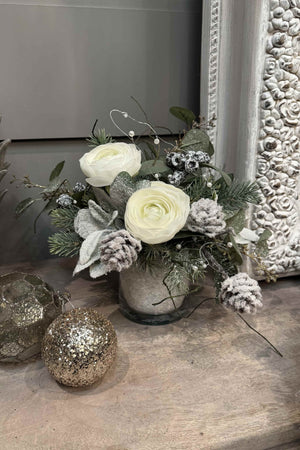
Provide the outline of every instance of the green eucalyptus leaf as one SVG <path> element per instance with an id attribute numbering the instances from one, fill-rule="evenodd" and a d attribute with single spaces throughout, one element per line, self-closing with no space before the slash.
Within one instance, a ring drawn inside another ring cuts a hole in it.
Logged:
<path id="1" fill-rule="evenodd" d="M 259 240 L 257 241 L 257 245 L 258 244 L 267 240 L 272 236 L 272 232 L 268 229 L 265 229 L 261 235 L 260 233 Z"/>
<path id="2" fill-rule="evenodd" d="M 190 110 L 186 108 L 177 106 L 174 106 L 169 109 L 169 110 L 172 115 L 186 123 L 187 125 L 191 127 L 193 123 L 193 122 L 196 118 L 195 114 Z"/>
<path id="3" fill-rule="evenodd" d="M 186 150 L 201 151 L 208 153 L 211 157 L 213 153 L 213 147 L 210 143 L 209 137 L 208 136 L 203 130 L 196 128 L 189 130 L 185 135 L 182 140 L 181 148 Z"/>
<path id="4" fill-rule="evenodd" d="M 241 209 L 234 215 L 226 220 L 227 227 L 229 227 L 233 228 L 236 234 L 240 232 L 244 227 L 245 223 L 245 210 L 243 209 Z"/>
<path id="5" fill-rule="evenodd" d="M 132 177 L 126 172 L 120 172 L 117 176 L 110 187 L 110 198 L 114 206 L 120 213 L 124 213 L 127 202 L 130 196 L 134 193 L 136 189 L 136 185 Z"/>
<path id="6" fill-rule="evenodd" d="M 143 177 L 157 173 L 159 174 L 164 173 L 171 173 L 171 169 L 166 165 L 164 161 L 160 160 L 147 160 L 149 161 L 144 161 L 141 166 L 139 173 L 139 176 Z"/>
<path id="7" fill-rule="evenodd" d="M 263 232 L 260 236 L 258 241 L 257 241 L 255 249 L 257 254 L 262 257 L 266 257 L 268 254 L 269 250 L 268 243 L 268 239 L 271 237 L 272 233 L 270 230 L 267 229 L 263 231 Z"/>
<path id="8" fill-rule="evenodd" d="M 17 217 L 18 217 L 24 213 L 27 209 L 28 208 L 35 202 L 40 199 L 33 199 L 30 197 L 21 201 L 17 206 L 15 212 Z"/>
<path id="9" fill-rule="evenodd" d="M 65 162 L 66 161 L 61 161 L 61 162 L 56 165 L 56 166 L 52 171 L 49 178 L 49 181 L 52 181 L 59 176 L 63 169 Z"/>
<path id="10" fill-rule="evenodd" d="M 58 190 L 59 188 L 62 184 L 63 183 L 62 180 L 58 178 L 54 178 L 49 184 L 43 191 L 45 193 L 52 193 Z"/>

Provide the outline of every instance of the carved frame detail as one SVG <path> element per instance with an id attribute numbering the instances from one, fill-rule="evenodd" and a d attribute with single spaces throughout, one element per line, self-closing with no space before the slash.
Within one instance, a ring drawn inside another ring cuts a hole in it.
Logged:
<path id="1" fill-rule="evenodd" d="M 261 189 L 262 197 L 262 204 L 254 210 L 251 224 L 253 229 L 261 232 L 264 227 L 272 230 L 272 236 L 269 241 L 269 253 L 264 261 L 269 269 L 273 270 L 277 275 L 287 275 L 300 270 L 300 205 L 299 201 L 300 145 L 300 0 L 269 0 L 269 14 L 262 87 L 260 98 L 260 118 L 257 155 L 256 180 Z"/>

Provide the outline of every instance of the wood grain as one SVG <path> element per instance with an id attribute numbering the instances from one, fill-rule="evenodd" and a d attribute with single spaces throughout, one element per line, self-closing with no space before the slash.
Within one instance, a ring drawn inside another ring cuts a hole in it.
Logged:
<path id="1" fill-rule="evenodd" d="M 57 289 L 70 289 L 74 306 L 92 306 L 109 317 L 117 331 L 119 347 L 116 363 L 99 384 L 89 389 L 73 389 L 60 386 L 50 376 L 41 361 L 18 366 L 4 365 L 0 367 L 0 392 L 2 405 L 0 415 L 0 449 L 37 449 L 170 450 L 243 450 L 300 449 L 300 328 L 299 324 L 300 296 L 299 278 L 283 279 L 272 285 L 262 283 L 265 307 L 259 315 L 249 318 L 249 322 L 270 339 L 283 354 L 284 358 L 278 356 L 236 316 L 211 302 L 206 302 L 189 318 L 170 325 L 152 327 L 131 323 L 119 313 L 117 303 L 117 278 L 113 276 L 92 282 L 88 277 L 71 279 L 73 261 L 52 259 L 34 264 L 27 263 L 0 267 L 0 273 L 16 270 L 37 273 Z M 211 294 L 211 287 L 207 284 L 199 295 L 190 299 L 190 306 L 195 305 L 204 297 Z"/>

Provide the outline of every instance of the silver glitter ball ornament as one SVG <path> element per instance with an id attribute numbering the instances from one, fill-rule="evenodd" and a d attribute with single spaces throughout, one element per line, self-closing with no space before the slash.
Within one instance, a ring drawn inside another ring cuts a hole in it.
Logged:
<path id="1" fill-rule="evenodd" d="M 59 316 L 49 327 L 43 340 L 42 349 L 42 357 L 49 372 L 58 382 L 68 386 L 77 387 L 87 386 L 91 385 L 100 379 L 109 368 L 115 359 L 117 347 L 117 338 L 113 327 L 110 321 L 93 309 L 77 308 Z"/>
<path id="2" fill-rule="evenodd" d="M 27 360 L 32 359 L 40 354 L 41 344 L 45 331 L 53 320 L 61 314 L 64 301 L 63 297 L 52 289 L 49 285 L 36 275 L 15 272 L 0 276 L 0 362 L 23 362 Z"/>

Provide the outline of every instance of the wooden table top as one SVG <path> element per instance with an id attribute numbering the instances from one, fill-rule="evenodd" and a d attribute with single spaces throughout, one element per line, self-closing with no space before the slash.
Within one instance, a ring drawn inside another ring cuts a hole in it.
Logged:
<path id="1" fill-rule="evenodd" d="M 261 338 L 254 333 L 234 314 L 211 302 L 205 302 L 191 317 L 169 325 L 151 327 L 130 322 L 118 312 L 116 278 L 110 277 L 94 281 L 80 277 L 72 279 L 73 260 L 52 259 L 33 264 L 23 263 L 0 267 L 0 274 L 12 271 L 35 272 L 56 289 L 70 289 L 73 305 L 95 307 L 112 321 L 118 336 L 118 353 L 116 362 L 99 384 L 87 389 L 74 389 L 61 386 L 51 378 L 41 360 L 22 365 L 0 365 L 1 410 L 0 415 L 0 449 L 49 449 L 158 450 L 217 450 L 300 449 L 300 328 L 299 324 L 300 296 L 299 277 L 282 279 L 275 284 L 262 284 L 265 308 L 256 316 L 247 317 L 248 321 L 274 343 L 285 357 L 280 358 Z M 191 300 L 197 305 L 202 296 L 211 294 L 211 286 L 207 287 Z"/>

